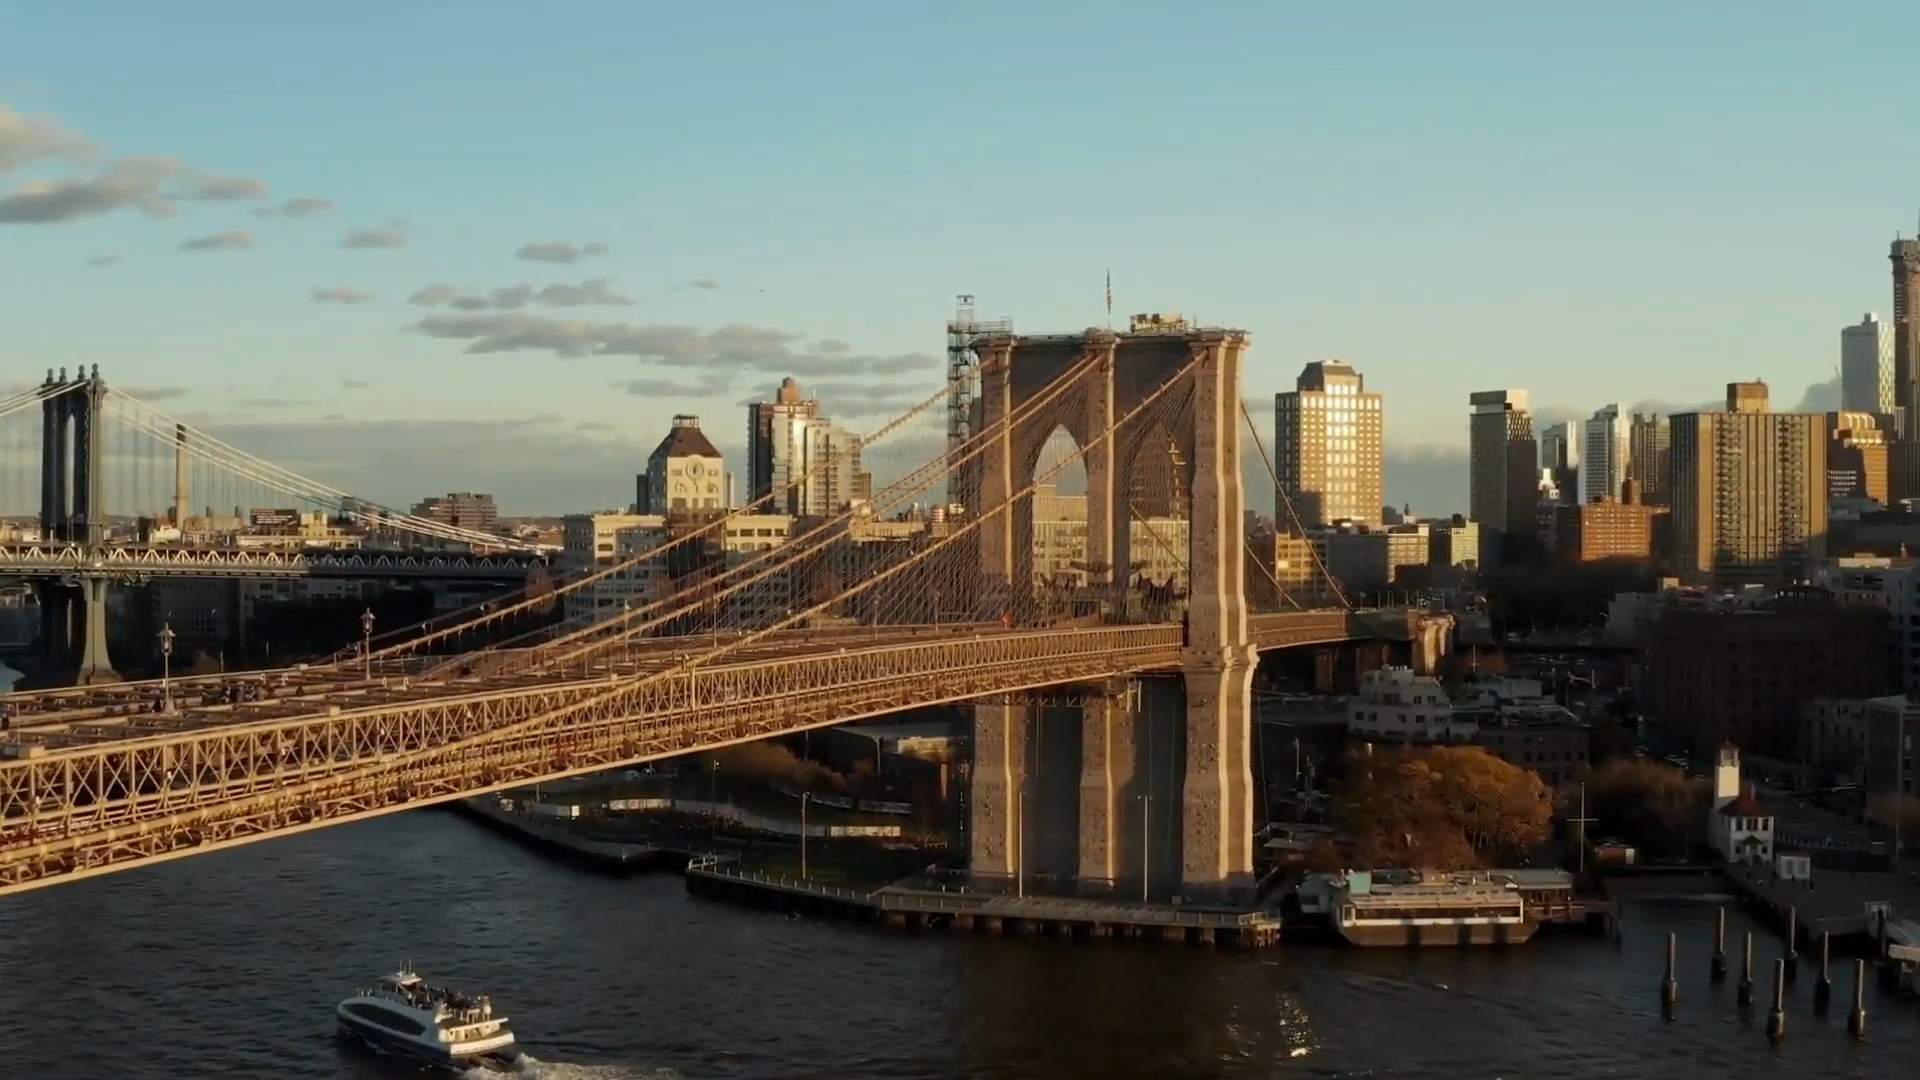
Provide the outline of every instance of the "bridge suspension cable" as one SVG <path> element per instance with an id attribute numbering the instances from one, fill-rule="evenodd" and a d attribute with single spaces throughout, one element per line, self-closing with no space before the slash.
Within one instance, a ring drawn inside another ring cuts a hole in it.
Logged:
<path id="1" fill-rule="evenodd" d="M 1306 538 L 1306 529 L 1284 485 L 1280 483 L 1270 457 L 1261 439 L 1259 431 L 1245 405 L 1241 401 L 1239 411 L 1276 493 L 1276 511 L 1284 509 L 1287 524 L 1291 526 L 1294 535 Z M 1351 611 L 1354 607 L 1337 580 L 1330 572 L 1317 546 L 1309 542 L 1305 545 L 1311 555 L 1316 571 L 1340 607 Z M 1286 592 L 1267 564 L 1269 560 L 1256 554 L 1256 561 L 1283 596 Z M 1302 606 L 1295 600 L 1295 606 Z"/>
<path id="2" fill-rule="evenodd" d="M 864 511 L 848 510 L 812 523 L 803 533 L 783 544 L 752 553 L 737 562 L 725 563 L 696 589 L 677 591 L 636 609 L 602 620 L 543 645 L 532 656 L 515 658 L 530 667 L 551 667 L 588 659 L 706 608 L 716 629 L 729 602 L 752 588 L 760 592 L 759 601 L 737 606 L 733 630 L 747 630 L 794 606 L 794 597 L 815 595 L 824 587 L 875 567 L 877 556 L 861 551 L 862 543 L 851 539 L 848 530 L 864 520 L 885 521 L 888 515 L 914 502 L 986 452 L 994 442 L 1068 392 L 1096 365 L 1092 358 L 1084 358 L 1002 419 L 873 495 Z M 863 613 L 868 623 L 891 622 L 876 607 Z M 938 613 L 921 604 L 915 614 L 934 622 Z M 943 594 L 957 603 L 969 592 L 958 590 Z"/>
<path id="3" fill-rule="evenodd" d="M 629 676 L 612 676 L 608 688 L 537 716 L 510 721 L 481 732 L 442 743 L 385 755 L 372 768 L 356 772 L 347 782 L 363 792 L 370 781 L 430 765 L 445 768 L 460 766 L 463 756 L 501 749 L 501 744 L 529 742 L 591 710 L 587 723 L 566 726 L 569 738 L 588 738 L 602 734 L 606 727 L 631 722 L 624 717 L 605 719 L 610 714 L 618 715 L 623 703 L 638 701 L 643 693 L 667 680 L 687 679 L 689 692 L 699 669 L 766 641 L 776 633 L 810 619 L 837 603 L 863 594 L 902 576 L 915 566 L 924 565 L 980 531 L 985 524 L 1013 511 L 1070 462 L 1105 440 L 1184 380 L 1195 364 L 1189 361 L 1109 428 L 1091 435 L 1085 446 L 1002 501 L 969 516 L 962 525 L 902 562 L 882 569 L 838 595 L 786 613 L 782 619 L 717 644 L 707 651 L 676 657 L 669 666 Z M 342 779 L 331 777 L 275 789 L 270 797 L 290 805 L 340 787 Z M 957 575 L 951 582 L 981 586 L 976 562 L 966 583 Z M 402 775 L 394 780 L 404 786 L 412 782 Z M 966 561 L 954 565 L 966 569 Z"/>
<path id="4" fill-rule="evenodd" d="M 949 386 L 943 385 L 940 390 L 920 401 L 873 432 L 855 446 L 837 450 L 813 464 L 800 479 L 751 499 L 743 506 L 695 526 L 652 547 L 602 563 L 592 563 L 554 583 L 550 591 L 520 590 L 518 598 L 498 597 L 449 615 L 442 616 L 381 635 L 393 642 L 373 652 L 376 661 L 415 653 L 432 646 L 546 607 L 564 597 L 652 564 L 688 547 L 725 535 L 725 527 L 743 517 L 763 512 L 789 489 L 819 483 L 834 470 L 843 467 L 851 456 L 870 453 L 872 447 L 909 430 L 907 426 L 912 420 L 930 415 L 949 400 Z M 544 637 L 551 628 L 539 627 L 503 642 L 488 643 L 485 652 Z M 331 659 L 334 663 L 359 662 L 358 650 L 345 650 Z M 461 661 L 433 670 L 438 675 Z"/>
<path id="5" fill-rule="evenodd" d="M 358 520 L 370 526 L 483 548 L 522 550 L 538 548 L 534 544 L 476 530 L 463 528 L 384 507 L 298 474 L 235 447 L 111 385 L 106 389 L 118 422 L 168 447 L 178 444 L 189 459 L 221 469 L 240 479 L 290 497 L 310 507 Z"/>

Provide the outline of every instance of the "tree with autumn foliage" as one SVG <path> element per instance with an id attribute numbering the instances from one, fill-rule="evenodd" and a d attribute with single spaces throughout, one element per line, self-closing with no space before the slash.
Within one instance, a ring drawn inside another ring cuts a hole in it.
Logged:
<path id="1" fill-rule="evenodd" d="M 1552 815 L 1552 796 L 1534 772 L 1516 767 L 1481 748 L 1470 746 L 1407 747 L 1379 749 L 1369 746 L 1349 752 L 1344 778 L 1335 790 L 1335 824 L 1351 840 L 1351 864 L 1361 868 L 1404 867 L 1447 870 L 1480 868 L 1523 858 L 1547 838 Z"/>
<path id="2" fill-rule="evenodd" d="M 1628 757 L 1611 759 L 1595 769 L 1586 782 L 1587 815 L 1598 821 L 1590 837 L 1615 835 L 1630 841 L 1648 858 L 1686 858 L 1695 844 L 1705 838 L 1711 787 L 1705 778 L 1688 778 L 1683 770 L 1649 758 Z M 1578 793 L 1569 790 L 1564 798 L 1570 810 L 1577 807 Z"/>

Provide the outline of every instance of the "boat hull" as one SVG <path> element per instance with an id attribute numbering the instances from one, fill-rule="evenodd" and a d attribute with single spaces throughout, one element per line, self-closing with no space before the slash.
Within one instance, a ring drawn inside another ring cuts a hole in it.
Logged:
<path id="1" fill-rule="evenodd" d="M 336 1019 L 341 1032 L 382 1054 L 419 1060 L 455 1072 L 463 1072 L 476 1067 L 509 1070 L 520 1055 L 517 1048 L 511 1045 L 477 1053 L 455 1054 L 444 1045 L 414 1039 L 337 1010 Z"/>
<path id="2" fill-rule="evenodd" d="M 1436 923 L 1336 925 L 1337 932 L 1351 944 L 1364 947 L 1437 947 L 1517 945 L 1530 941 L 1538 929 L 1538 924 L 1531 921 L 1505 923 L 1462 921 L 1458 922 Z"/>

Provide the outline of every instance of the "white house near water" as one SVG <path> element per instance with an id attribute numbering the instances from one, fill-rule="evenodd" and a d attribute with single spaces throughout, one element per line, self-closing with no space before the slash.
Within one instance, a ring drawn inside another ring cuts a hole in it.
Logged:
<path id="1" fill-rule="evenodd" d="M 1774 851 L 1774 817 L 1749 789 L 1743 789 L 1738 750 L 1728 745 L 1720 750 L 1714 777 L 1714 794 L 1709 826 L 1714 847 L 1729 864 L 1766 865 L 1771 863 Z"/>

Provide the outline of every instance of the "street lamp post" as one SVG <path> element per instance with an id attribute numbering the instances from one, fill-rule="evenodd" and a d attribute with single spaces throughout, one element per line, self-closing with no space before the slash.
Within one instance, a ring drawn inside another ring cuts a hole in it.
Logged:
<path id="1" fill-rule="evenodd" d="M 375 616 L 368 607 L 360 618 L 360 623 L 363 634 L 363 679 L 367 681 L 371 680 L 371 635 L 375 620 Z"/>
<path id="2" fill-rule="evenodd" d="M 800 833 L 800 871 L 803 881 L 809 879 L 808 868 L 808 805 L 810 798 L 810 791 L 803 790 L 801 796 Z"/>
<path id="3" fill-rule="evenodd" d="M 175 635 L 168 623 L 164 623 L 158 636 L 163 662 L 162 688 L 163 698 L 163 710 L 170 715 L 173 711 L 173 703 L 170 686 L 170 659 Z"/>

